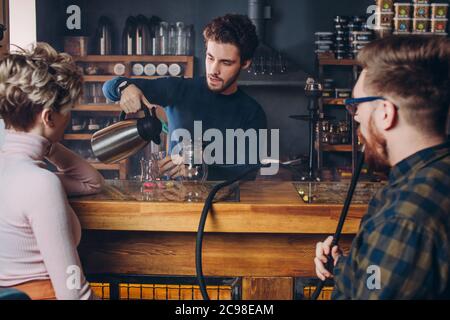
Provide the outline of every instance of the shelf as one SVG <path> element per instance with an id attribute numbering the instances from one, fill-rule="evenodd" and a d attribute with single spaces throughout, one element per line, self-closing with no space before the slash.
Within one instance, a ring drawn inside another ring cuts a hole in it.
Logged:
<path id="1" fill-rule="evenodd" d="M 139 62 L 143 61 L 148 62 L 167 62 L 189 63 L 193 60 L 193 56 L 163 56 L 141 55 L 88 55 L 86 56 L 74 56 L 74 60 L 78 62 Z"/>
<path id="2" fill-rule="evenodd" d="M 352 146 L 351 144 L 347 145 L 332 145 L 324 144 L 322 145 L 322 149 L 323 151 L 332 152 L 352 152 Z"/>
<path id="3" fill-rule="evenodd" d="M 100 170 L 120 170 L 121 168 L 121 164 L 119 163 L 110 164 L 106 164 L 99 162 L 89 162 L 95 169 Z"/>
<path id="4" fill-rule="evenodd" d="M 64 140 L 88 140 L 90 141 L 92 137 L 92 134 L 65 134 L 64 136 Z"/>
<path id="5" fill-rule="evenodd" d="M 356 60 L 350 59 L 344 59 L 324 58 L 319 58 L 319 65 L 324 65 L 343 66 L 354 66 L 359 65 Z"/>
<path id="6" fill-rule="evenodd" d="M 121 76 L 115 75 L 84 75 L 83 78 L 85 82 L 105 82 L 112 79 Z M 129 76 L 123 75 L 123 77 L 125 77 L 133 79 L 150 79 L 150 80 L 168 77 L 170 77 L 169 75 L 163 76 Z"/>
<path id="7" fill-rule="evenodd" d="M 85 104 L 81 105 L 78 105 L 71 110 L 73 111 L 80 112 L 85 111 L 106 112 L 120 112 L 121 110 L 118 104 Z"/>
<path id="8" fill-rule="evenodd" d="M 345 102 L 344 104 L 345 99 L 328 98 L 324 98 L 323 100 L 323 104 L 326 105 L 334 105 L 345 106 Z"/>

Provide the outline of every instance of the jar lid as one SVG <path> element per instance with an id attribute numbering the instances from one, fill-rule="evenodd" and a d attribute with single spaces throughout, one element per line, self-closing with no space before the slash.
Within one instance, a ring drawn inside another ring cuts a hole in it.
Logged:
<path id="1" fill-rule="evenodd" d="M 168 71 L 168 67 L 167 64 L 162 63 L 158 65 L 156 69 L 157 74 L 163 76 L 161 75 L 166 75 Z"/>
<path id="2" fill-rule="evenodd" d="M 144 66 L 142 64 L 138 63 L 137 63 L 133 65 L 132 70 L 133 74 L 137 76 L 139 76 L 143 74 L 144 72 Z"/>
<path id="3" fill-rule="evenodd" d="M 181 66 L 178 64 L 175 63 L 170 65 L 168 70 L 170 75 L 173 76 L 177 76 L 181 74 Z"/>
<path id="4" fill-rule="evenodd" d="M 126 69 L 124 64 L 119 63 L 115 65 L 114 64 L 114 69 L 113 69 L 115 74 L 120 76 L 121 75 L 125 74 L 125 71 Z"/>
<path id="5" fill-rule="evenodd" d="M 149 63 L 147 64 L 146 64 L 144 68 L 144 72 L 147 76 L 151 76 L 155 75 L 156 71 L 156 66 L 154 64 L 150 63 Z"/>

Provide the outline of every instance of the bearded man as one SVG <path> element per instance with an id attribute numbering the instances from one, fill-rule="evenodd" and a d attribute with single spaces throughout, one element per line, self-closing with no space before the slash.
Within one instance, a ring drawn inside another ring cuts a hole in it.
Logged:
<path id="1" fill-rule="evenodd" d="M 194 138 L 194 122 L 201 121 L 203 131 L 210 129 L 218 129 L 225 138 L 227 129 L 237 130 L 242 128 L 245 132 L 250 129 L 258 130 L 267 128 L 266 116 L 261 106 L 253 99 L 239 89 L 237 83 L 240 72 L 249 68 L 254 54 L 258 45 L 258 39 L 255 26 L 247 16 L 234 14 L 228 14 L 211 21 L 205 28 L 203 34 L 206 48 L 205 67 L 207 76 L 192 79 L 178 78 L 168 78 L 152 80 L 118 77 L 105 83 L 103 90 L 106 97 L 113 101 L 120 101 L 120 108 L 127 113 L 133 113 L 140 110 L 142 103 L 150 108 L 154 105 L 159 105 L 165 108 L 169 124 L 169 138 L 176 129 L 186 129 Z M 233 165 L 214 165 L 209 167 L 208 180 L 226 180 L 248 170 L 248 165 L 237 165 L 235 161 Z M 170 176 L 175 177 L 179 174 L 181 166 L 177 165 L 168 157 L 161 165 L 161 170 L 167 172 Z M 179 142 L 171 141 L 170 150 Z M 254 146 L 249 146 L 246 151 L 247 155 L 250 149 L 257 150 Z M 223 150 L 223 157 L 225 160 L 227 150 Z M 236 149 L 233 155 L 236 159 Z"/>
<path id="2" fill-rule="evenodd" d="M 332 297 L 336 299 L 450 299 L 450 145 L 445 133 L 450 101 L 450 40 L 444 37 L 412 36 L 400 36 L 375 41 L 363 49 L 358 58 L 363 70 L 353 92 L 354 99 L 348 101 L 350 111 L 359 125 L 359 135 L 365 147 L 366 162 L 377 170 L 390 169 L 387 186 L 378 191 L 369 204 L 368 210 L 362 220 L 359 231 L 353 241 L 349 254 L 345 257 L 337 246 L 330 249 L 332 237 L 317 244 L 315 262 L 317 276 L 322 280 L 333 277 L 335 285 Z M 329 271 L 325 267 L 330 250 L 334 261 L 334 269 Z"/>

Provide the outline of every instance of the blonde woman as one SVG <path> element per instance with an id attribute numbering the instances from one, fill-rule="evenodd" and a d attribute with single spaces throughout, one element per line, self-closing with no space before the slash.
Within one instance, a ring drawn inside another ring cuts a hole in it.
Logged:
<path id="1" fill-rule="evenodd" d="M 83 195 L 99 192 L 103 184 L 103 179 L 99 173 L 84 160 L 57 142 L 62 139 L 66 126 L 69 122 L 71 109 L 78 101 L 82 92 L 82 79 L 72 58 L 66 54 L 58 54 L 49 44 L 39 43 L 32 49 L 8 55 L 0 61 L 0 117 L 4 120 L 6 128 L 4 143 L 0 151 L 0 287 L 13 287 L 25 292 L 33 299 L 92 299 L 93 295 L 90 287 L 84 276 L 77 251 L 81 235 L 81 230 L 79 222 L 68 202 L 67 195 Z M 53 173 L 46 169 L 44 159 L 56 166 L 57 172 Z"/>

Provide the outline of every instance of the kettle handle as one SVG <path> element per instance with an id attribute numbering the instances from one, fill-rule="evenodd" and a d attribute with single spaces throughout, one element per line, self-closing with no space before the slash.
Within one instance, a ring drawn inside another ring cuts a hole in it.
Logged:
<path id="1" fill-rule="evenodd" d="M 150 118 L 151 116 L 149 109 L 149 108 L 144 105 L 141 105 L 141 110 L 143 110 L 145 114 L 145 118 Z M 124 121 L 126 117 L 126 114 L 123 110 L 120 114 L 119 119 L 120 121 Z M 156 117 L 155 109 L 153 106 L 152 110 L 152 114 Z"/>

